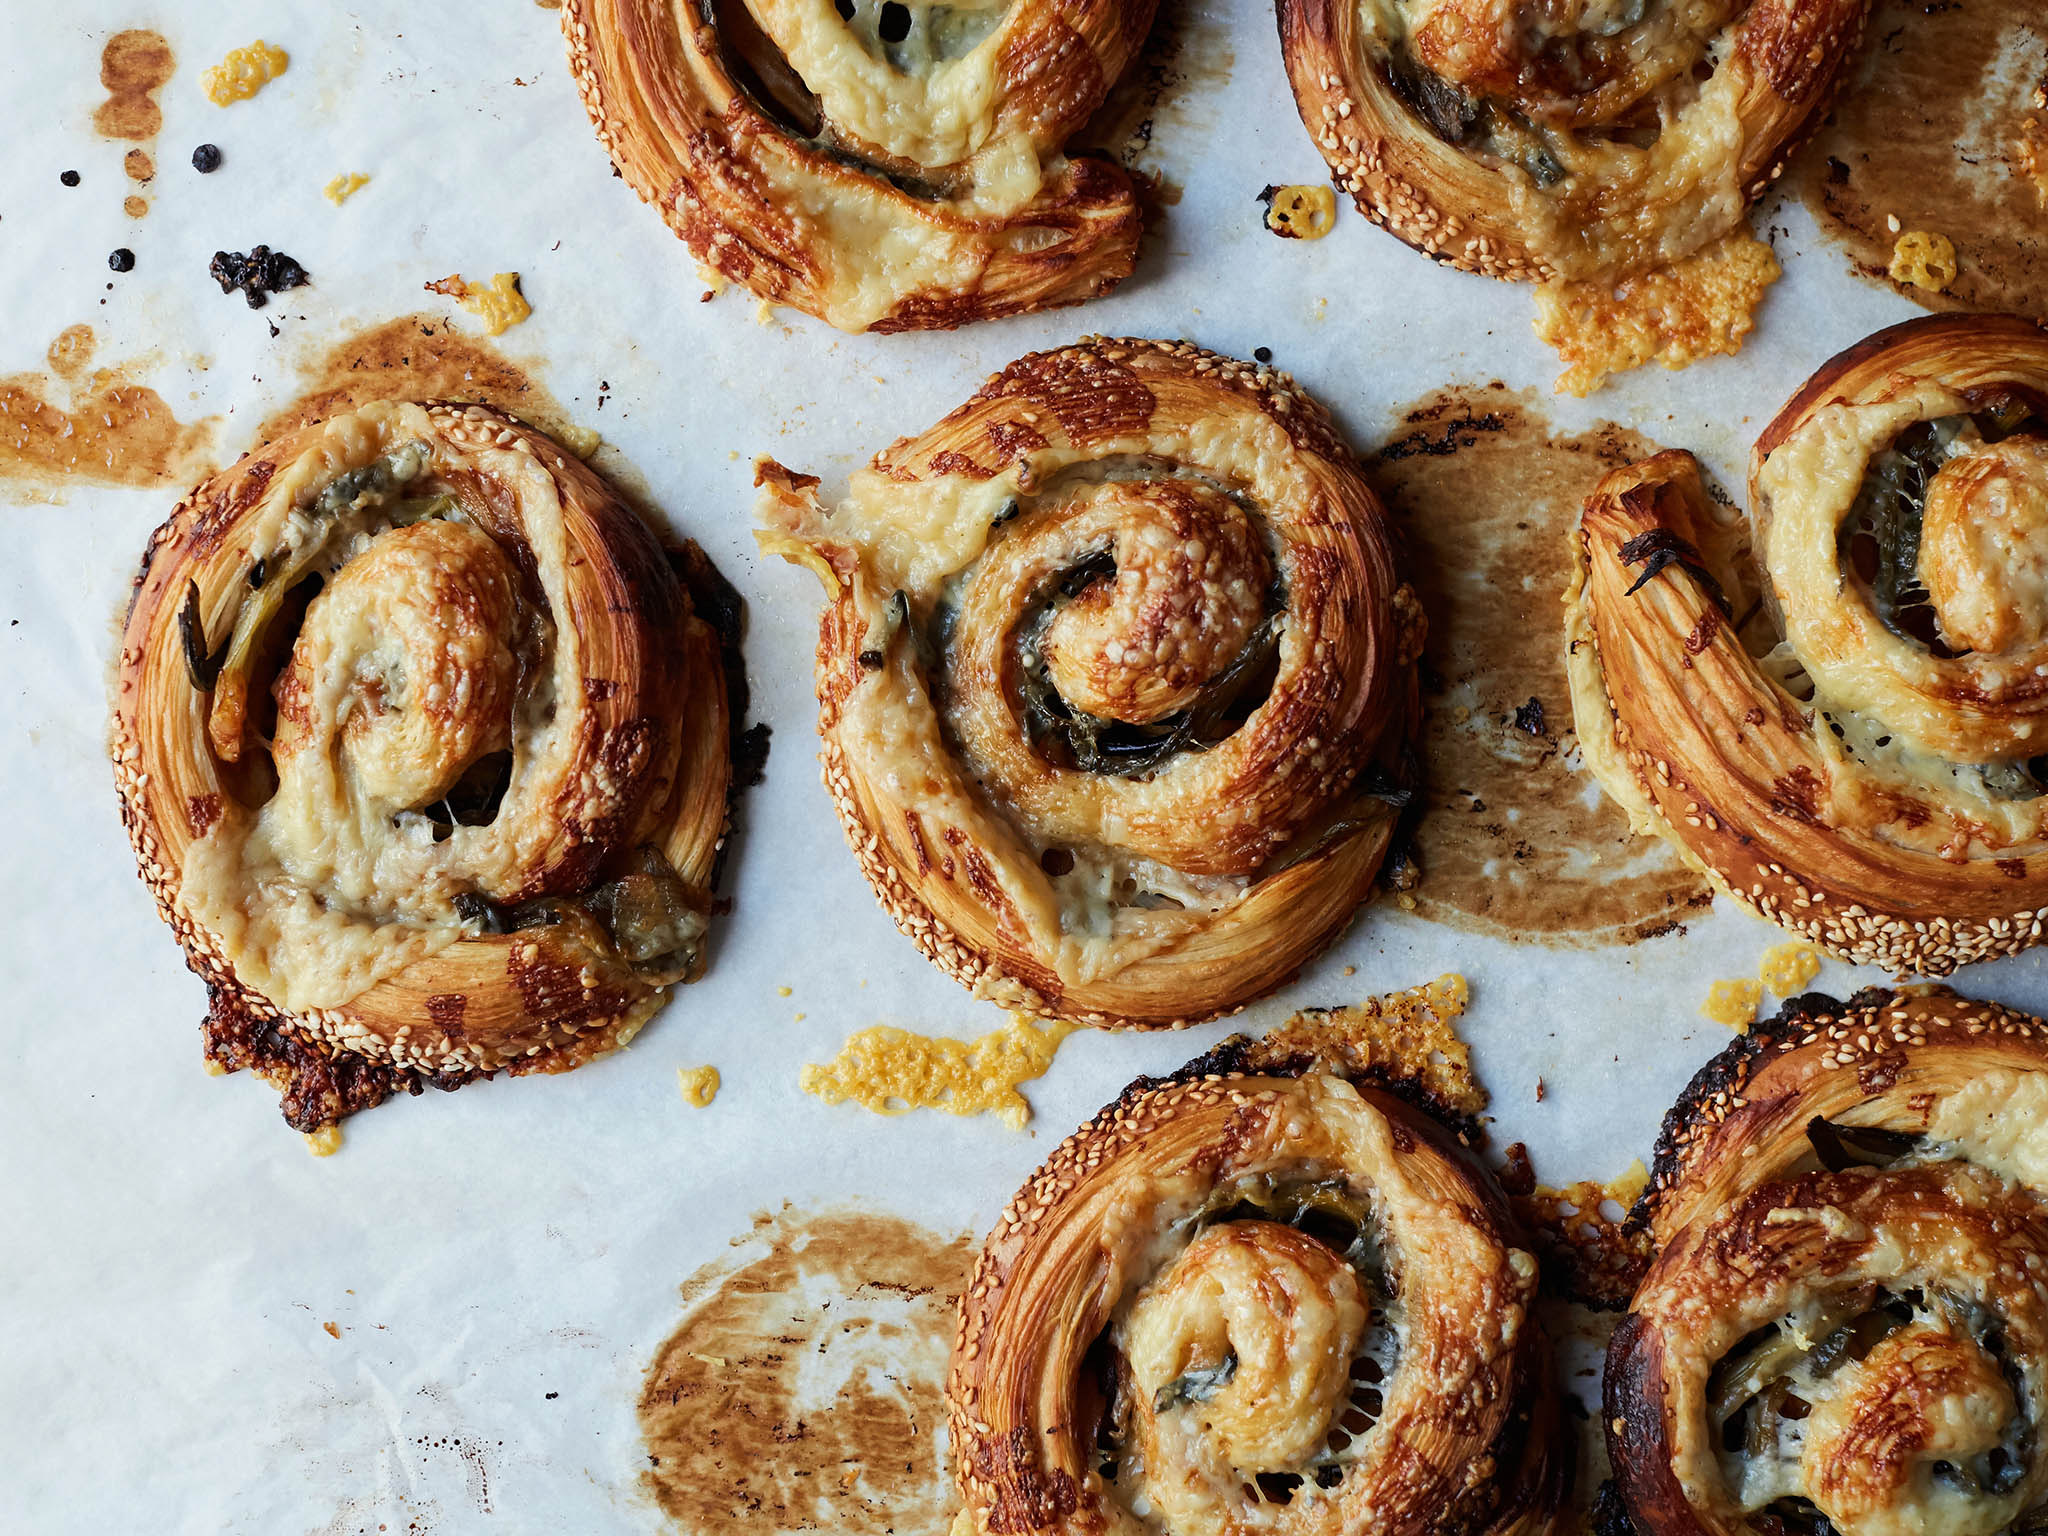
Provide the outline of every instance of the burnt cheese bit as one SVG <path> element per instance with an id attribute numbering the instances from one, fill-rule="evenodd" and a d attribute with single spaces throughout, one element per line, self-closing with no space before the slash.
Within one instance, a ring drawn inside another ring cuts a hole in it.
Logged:
<path id="1" fill-rule="evenodd" d="M 136 263 L 132 250 L 125 248 L 117 248 L 110 253 L 108 260 L 109 267 L 113 272 L 124 273 L 131 271 Z"/>
<path id="2" fill-rule="evenodd" d="M 242 291 L 250 308 L 262 308 L 270 295 L 309 283 L 309 275 L 300 263 L 285 253 L 273 251 L 265 245 L 257 245 L 246 253 L 216 251 L 209 266 L 209 273 L 219 284 L 223 293 Z"/>
<path id="3" fill-rule="evenodd" d="M 60 182 L 66 187 L 77 187 L 81 180 L 80 173 L 75 170 L 64 170 L 60 175 Z"/>
<path id="4" fill-rule="evenodd" d="M 202 174 L 209 174 L 218 169 L 222 162 L 222 152 L 216 144 L 204 143 L 194 149 L 191 156 L 191 163 L 196 171 Z"/>

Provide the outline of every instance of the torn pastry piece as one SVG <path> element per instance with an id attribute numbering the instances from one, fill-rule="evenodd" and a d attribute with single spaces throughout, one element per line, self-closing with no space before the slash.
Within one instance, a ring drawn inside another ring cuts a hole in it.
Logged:
<path id="1" fill-rule="evenodd" d="M 769 301 L 799 308 L 845 331 L 934 329 L 1092 299 L 1130 275 L 1141 221 L 1132 179 L 1106 157 L 1063 151 L 1121 75 L 1150 28 L 1153 2 L 982 0 L 910 5 L 868 0 L 567 0 L 560 7 L 574 73 L 600 140 L 620 173 L 686 242 L 697 260 Z"/>
<path id="2" fill-rule="evenodd" d="M 282 1089 L 287 1121 L 308 1133 L 398 1091 L 449 1088 L 498 1071 L 566 1070 L 627 1041 L 674 984 L 700 975 L 731 773 L 724 644 L 691 593 L 731 595 L 693 547 L 672 555 L 604 482 L 539 431 L 485 405 L 379 402 L 278 438 L 195 490 L 154 534 L 138 575 L 118 658 L 112 748 L 124 819 L 156 904 L 212 993 L 205 1040 L 212 1065 L 256 1070 Z"/>
<path id="3" fill-rule="evenodd" d="M 1881 332 L 1829 362 L 1764 431 L 1751 462 L 1751 528 L 1765 591 L 1751 612 L 1729 601 L 1744 573 L 1715 554 L 1715 519 L 1690 456 L 1670 451 L 1607 476 L 1588 500 L 1576 539 L 1578 568 L 1567 602 L 1576 721 L 1590 766 L 1640 827 L 1669 837 L 1729 895 L 1841 958 L 1930 976 L 2038 943 L 2048 910 L 2048 332 L 2015 317 L 1934 317 Z"/>
<path id="4" fill-rule="evenodd" d="M 983 1536 L 1164 1532 L 1179 1536 L 1248 1532 L 1545 1533 L 1555 1528 L 1571 1477 L 1573 1452 L 1549 1383 L 1549 1349 L 1533 1311 L 1538 1266 L 1495 1184 L 1449 1130 L 1461 1117 L 1434 1111 L 1417 1075 L 1363 1073 L 1315 1054 L 1313 1028 L 1274 1042 L 1237 1039 L 1164 1079 L 1141 1079 L 1058 1149 L 1013 1200 L 986 1242 L 964 1295 L 948 1385 L 949 1433 L 965 1528 Z"/>
<path id="5" fill-rule="evenodd" d="M 1726 1048 L 1698 1074 L 1665 1122 L 1651 1188 L 1635 1215 L 1659 1249 L 1608 1349 L 1603 1415 L 1619 1501 L 1610 1500 L 1609 1536 L 1755 1532 L 1762 1536 L 1887 1536 L 1936 1531 L 1973 1536 L 2028 1529 L 2048 1498 L 2042 1421 L 2048 1381 L 2048 1024 L 1932 987 L 1913 994 L 1870 990 L 1843 1003 L 1812 993 Z"/>
<path id="6" fill-rule="evenodd" d="M 1421 611 L 1395 570 L 1387 518 L 1323 411 L 1284 375 L 1176 343 L 1096 339 L 1017 361 L 934 428 L 882 451 L 835 508 L 818 499 L 815 478 L 762 462 L 764 547 L 808 565 L 827 588 L 817 660 L 824 777 L 862 868 L 888 912 L 934 963 L 979 995 L 1026 1012 L 1113 1027 L 1171 1027 L 1226 1012 L 1278 986 L 1338 933 L 1370 890 L 1410 791 L 1403 749 L 1415 711 Z"/>

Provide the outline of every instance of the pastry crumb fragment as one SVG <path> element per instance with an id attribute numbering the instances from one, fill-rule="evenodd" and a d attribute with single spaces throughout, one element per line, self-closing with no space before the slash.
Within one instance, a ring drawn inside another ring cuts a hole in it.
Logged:
<path id="1" fill-rule="evenodd" d="M 339 207 L 369 182 L 370 177 L 363 173 L 352 172 L 339 175 L 330 180 L 323 189 L 323 194 L 330 203 Z"/>
<path id="2" fill-rule="evenodd" d="M 202 73 L 201 84 L 207 97 L 214 105 L 222 107 L 253 98 L 269 83 L 286 72 L 289 66 L 289 54 L 259 38 L 246 48 L 231 49 L 220 64 L 210 67 Z"/>
<path id="3" fill-rule="evenodd" d="M 339 1123 L 324 1125 L 314 1132 L 302 1133 L 308 1150 L 312 1156 L 325 1158 L 332 1155 L 339 1150 L 343 1143 L 343 1133 Z"/>
<path id="4" fill-rule="evenodd" d="M 521 290 L 519 273 L 499 272 L 485 285 L 473 285 L 457 274 L 424 285 L 427 290 L 453 298 L 462 307 L 483 320 L 485 335 L 496 336 L 531 317 L 532 309 Z"/>
<path id="5" fill-rule="evenodd" d="M 1013 1013 L 1008 1024 L 971 1042 L 944 1036 L 925 1036 L 881 1024 L 855 1033 L 831 1062 L 805 1064 L 799 1081 L 802 1090 L 832 1105 L 852 1100 L 874 1113 L 893 1116 L 918 1108 L 938 1108 L 962 1117 L 991 1113 L 1012 1129 L 1021 1129 L 1031 1117 L 1030 1105 L 1018 1090 L 1020 1084 L 1044 1076 L 1062 1042 L 1081 1025 L 1059 1020 L 1037 1021 L 1022 1013 Z"/>
<path id="6" fill-rule="evenodd" d="M 1914 229 L 1900 233 L 1887 272 L 1893 281 L 1934 293 L 1944 292 L 1954 281 L 1958 272 L 1956 251 L 1952 241 L 1938 232 Z"/>
<path id="7" fill-rule="evenodd" d="M 1333 229 L 1337 214 L 1337 204 L 1334 190 L 1326 185 L 1295 185 L 1265 188 L 1258 199 L 1266 205 L 1264 220 L 1267 229 L 1283 238 L 1313 240 L 1322 238 Z"/>
<path id="8" fill-rule="evenodd" d="M 704 1065 L 693 1068 L 679 1068 L 677 1073 L 680 1093 L 684 1102 L 694 1108 L 704 1108 L 712 1103 L 721 1085 L 720 1073 L 715 1066 Z"/>
<path id="9" fill-rule="evenodd" d="M 1655 361 L 1674 371 L 1710 356 L 1736 354 L 1754 326 L 1754 313 L 1765 291 L 1783 272 L 1770 246 L 1743 228 L 1677 262 L 1615 282 L 1601 278 L 1546 283 L 1537 288 L 1536 332 L 1568 365 L 1555 388 L 1577 396 L 1589 395 L 1610 376 Z"/>

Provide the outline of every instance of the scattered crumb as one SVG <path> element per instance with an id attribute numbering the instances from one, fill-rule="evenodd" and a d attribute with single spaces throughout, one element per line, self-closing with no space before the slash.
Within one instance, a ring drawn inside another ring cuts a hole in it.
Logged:
<path id="1" fill-rule="evenodd" d="M 802 1022 L 808 1017 L 805 1012 L 800 1011 L 794 1014 L 793 1022 Z"/>
<path id="2" fill-rule="evenodd" d="M 1912 229 L 1899 235 L 1888 270 L 1891 280 L 1934 293 L 1944 292 L 1954 281 L 1958 272 L 1956 252 L 1951 239 L 1937 232 Z"/>
<path id="3" fill-rule="evenodd" d="M 289 54 L 259 38 L 251 46 L 231 50 L 221 63 L 202 72 L 201 81 L 206 97 L 217 106 L 225 106 L 252 98 L 270 82 L 285 72 L 289 65 Z"/>
<path id="4" fill-rule="evenodd" d="M 1546 1095 L 1546 1082 L 1540 1075 L 1536 1080 L 1534 1094 L 1535 1102 L 1540 1103 L 1544 1102 Z"/>
<path id="5" fill-rule="evenodd" d="M 938 1108 L 963 1117 L 992 1112 L 1012 1129 L 1022 1129 L 1032 1113 L 1017 1085 L 1043 1076 L 1063 1040 L 1081 1026 L 1061 1020 L 1035 1021 L 1025 1014 L 1012 1013 L 1009 1024 L 970 1042 L 950 1037 L 927 1037 L 891 1026 L 873 1026 L 852 1036 L 831 1063 L 804 1065 L 800 1080 L 802 1090 L 834 1105 L 851 1099 L 874 1113 L 895 1116 L 917 1108 Z"/>
<path id="6" fill-rule="evenodd" d="M 370 181 L 368 174 L 351 172 L 334 177 L 323 189 L 323 195 L 338 208 Z"/>
<path id="7" fill-rule="evenodd" d="M 327 1321 L 322 1324 L 323 1329 L 331 1337 L 337 1340 L 341 1337 L 341 1329 L 334 1321 Z"/>
<path id="8" fill-rule="evenodd" d="M 1772 947 L 1765 952 L 1760 963 L 1759 975 L 1763 984 L 1779 997 L 1789 997 L 1804 990 L 1821 971 L 1822 955 L 1815 946 L 1802 942 L 1794 941 Z"/>
<path id="9" fill-rule="evenodd" d="M 777 995 L 783 997 L 788 997 L 792 995 L 793 991 L 792 987 L 785 985 L 777 986 Z"/>
<path id="10" fill-rule="evenodd" d="M 1326 185 L 1298 185 L 1281 187 L 1268 186 L 1258 197 L 1267 206 L 1263 221 L 1270 231 L 1284 238 L 1311 240 L 1323 238 L 1333 228 L 1337 214 L 1337 202 L 1333 189 Z"/>
<path id="11" fill-rule="evenodd" d="M 339 1123 L 324 1126 L 314 1133 L 303 1133 L 308 1150 L 314 1157 L 328 1157 L 338 1151 L 343 1143 L 343 1134 Z"/>
<path id="12" fill-rule="evenodd" d="M 532 311 L 520 288 L 520 279 L 517 273 L 496 273 L 487 286 L 472 286 L 458 274 L 426 284 L 425 289 L 450 297 L 483 321 L 485 335 L 495 336 L 530 317 Z"/>
<path id="13" fill-rule="evenodd" d="M 1356 965 L 1346 965 L 1342 970 L 1341 974 L 1347 978 L 1354 976 L 1357 971 Z"/>
<path id="14" fill-rule="evenodd" d="M 581 460 L 588 460 L 603 442 L 602 436 L 596 430 L 570 423 L 552 433 L 555 439 Z"/>
<path id="15" fill-rule="evenodd" d="M 678 1068 L 679 1087 L 683 1101 L 694 1108 L 704 1108 L 711 1104 L 721 1085 L 720 1073 L 715 1066 L 706 1065 L 693 1068 Z"/>
<path id="16" fill-rule="evenodd" d="M 1739 1033 L 1745 1033 L 1756 1019 L 1763 991 L 1762 982 L 1749 979 L 1730 979 L 1713 981 L 1706 1000 L 1699 1010 L 1702 1015 L 1712 1021 Z"/>
<path id="17" fill-rule="evenodd" d="M 1740 229 L 1676 263 L 1613 283 L 1602 278 L 1548 283 L 1537 288 L 1536 333 L 1556 350 L 1568 367 L 1555 388 L 1580 397 L 1593 392 L 1608 376 L 1655 361 L 1675 371 L 1711 355 L 1734 355 L 1754 326 L 1754 312 L 1764 292 L 1782 273 L 1771 247 Z"/>

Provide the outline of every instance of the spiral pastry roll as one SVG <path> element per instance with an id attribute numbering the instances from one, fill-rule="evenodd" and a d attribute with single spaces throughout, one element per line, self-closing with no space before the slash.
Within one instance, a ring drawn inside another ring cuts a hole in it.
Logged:
<path id="1" fill-rule="evenodd" d="M 1570 1479 L 1571 1448 L 1553 1414 L 1546 1343 L 1531 1310 L 1539 1267 L 1516 1234 L 1500 1194 L 1426 1109 L 1315 1055 L 1313 1031 L 1283 1045 L 1235 1040 L 1166 1080 L 1142 1079 L 1056 1151 L 1000 1218 L 969 1280 L 948 1383 L 951 1447 L 967 1520 L 980 1536 L 1098 1533 L 1542 1532 L 1550 1530 Z"/>
<path id="2" fill-rule="evenodd" d="M 1672 838 L 1730 895 L 1846 959 L 1929 975 L 2038 942 L 2048 900 L 2048 334 L 2016 317 L 1937 317 L 1880 332 L 1829 363 L 1770 424 L 1754 450 L 1750 486 L 1755 554 L 1764 584 L 1760 611 L 1738 614 L 1728 597 L 1743 573 L 1711 552 L 1717 530 L 1690 456 L 1669 452 L 1607 476 L 1587 502 L 1579 535 L 1580 571 L 1571 595 L 1572 676 L 1580 735 L 1607 789 L 1643 823 Z"/>
<path id="3" fill-rule="evenodd" d="M 653 534 L 598 478 L 544 435 L 486 406 L 381 402 L 287 435 L 194 491 L 152 537 L 121 639 L 112 748 L 125 822 L 157 906 L 212 993 L 207 1054 L 218 1068 L 254 1067 L 283 1087 L 288 1121 L 308 1132 L 398 1090 L 453 1086 L 496 1071 L 564 1070 L 631 1038 L 672 984 L 700 974 L 731 762 L 721 641 Z M 716 581 L 693 548 L 677 560 L 707 593 Z"/>
<path id="4" fill-rule="evenodd" d="M 709 268 L 767 300 L 801 309 L 845 331 L 941 328 L 1095 298 L 1131 273 L 1141 221 L 1132 180 L 1104 156 L 1062 152 L 1123 72 L 1150 27 L 1154 0 L 962 0 L 944 5 L 875 0 L 563 0 L 562 15 L 575 76 L 599 137 L 618 170 Z"/>
<path id="5" fill-rule="evenodd" d="M 1604 1383 L 1608 1444 L 1626 1521 L 1644 1536 L 1746 1532 L 1772 1536 L 1983 1536 L 2032 1528 L 2048 1495 L 2048 1450 L 2041 1430 L 2048 1385 L 2048 1024 L 1932 987 L 1912 994 L 1870 990 L 1843 1004 L 1812 994 L 1727 1048 L 1698 1075 L 1666 1122 L 1651 1190 L 1638 1210 L 1660 1248 L 1611 1344 Z"/>
<path id="6" fill-rule="evenodd" d="M 1773 179 L 1827 105 L 1860 36 L 1869 0 L 1278 0 L 1282 42 L 1297 106 L 1337 180 L 1367 217 L 1433 258 L 1493 278 L 1549 280 L 1626 274 L 1675 261 L 1738 228 L 1750 201 Z"/>
<path id="7" fill-rule="evenodd" d="M 829 592 L 817 657 L 824 778 L 866 875 L 890 914 L 934 962 L 979 995 L 1040 1014 L 1114 1026 L 1164 1027 L 1218 1014 L 1278 985 L 1334 936 L 1369 891 L 1394 827 L 1423 623 L 1411 590 L 1396 580 L 1386 518 L 1323 411 L 1282 375 L 1177 344 L 1096 339 L 1017 361 L 931 430 L 882 451 L 835 510 L 817 500 L 814 480 L 764 460 L 766 546 L 812 565 Z"/>

